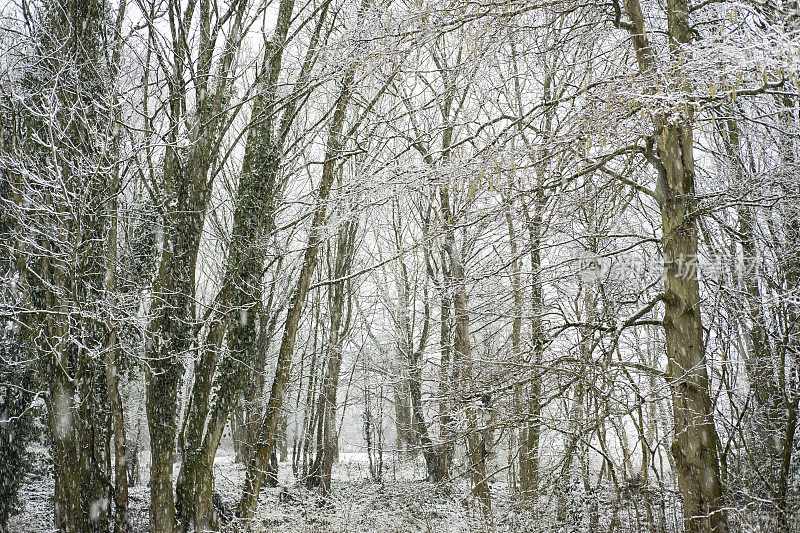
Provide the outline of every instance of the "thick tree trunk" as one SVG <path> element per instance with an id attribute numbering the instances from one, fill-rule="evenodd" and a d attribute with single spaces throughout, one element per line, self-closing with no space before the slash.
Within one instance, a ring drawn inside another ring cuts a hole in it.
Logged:
<path id="1" fill-rule="evenodd" d="M 436 477 L 442 481 L 448 478 L 453 459 L 454 451 L 452 406 L 453 408 L 452 386 L 454 374 L 452 360 L 451 318 L 452 298 L 442 293 L 440 316 L 440 360 L 439 383 L 439 435 L 440 445 Z"/>
<path id="2" fill-rule="evenodd" d="M 665 303 L 664 326 L 668 359 L 667 374 L 672 394 L 675 440 L 671 449 L 676 461 L 679 488 L 683 497 L 685 523 L 688 532 L 726 532 L 727 528 L 718 455 L 718 437 L 714 424 L 701 322 L 699 284 L 696 272 L 686 271 L 686 265 L 696 261 L 698 238 L 693 204 L 694 188 L 694 168 L 691 127 L 685 121 L 663 125 L 658 141 L 659 177 L 659 191 L 663 230 L 662 242 L 665 267 Z"/>
<path id="3" fill-rule="evenodd" d="M 148 426 L 150 431 L 151 465 L 150 487 L 151 497 L 150 514 L 151 528 L 154 533 L 173 533 L 175 512 L 172 476 L 177 431 L 178 395 L 183 369 L 181 358 L 190 352 L 193 346 L 195 287 L 194 281 L 196 260 L 202 226 L 204 208 L 193 203 L 166 216 L 165 240 L 160 267 L 153 293 L 153 319 L 150 325 L 146 353 L 149 364 L 146 368 Z"/>
<path id="4" fill-rule="evenodd" d="M 687 109 L 679 118 L 656 117 L 655 153 L 650 153 L 649 159 L 658 171 L 657 195 L 662 217 L 662 252 L 665 265 L 664 288 L 665 309 L 663 322 L 667 349 L 667 378 L 671 388 L 675 438 L 672 447 L 677 473 L 679 489 L 683 497 L 684 522 L 687 532 L 727 532 L 727 520 L 724 505 L 718 453 L 718 437 L 714 423 L 701 320 L 699 284 L 696 271 L 687 271 L 697 260 L 698 237 L 694 195 L 695 183 L 691 110 Z M 640 70 L 650 75 L 655 72 L 655 56 L 649 42 L 639 0 L 625 0 L 625 10 L 630 20 L 629 29 Z M 686 0 L 669 0 L 666 7 L 671 60 L 677 64 L 681 62 L 678 56 L 687 52 L 682 47 L 691 41 L 692 33 L 689 23 L 689 8 Z"/>
<path id="5" fill-rule="evenodd" d="M 103 353 L 109 346 L 109 331 L 104 327 L 106 254 L 108 184 L 111 180 L 105 153 L 98 153 L 97 145 L 113 120 L 108 88 L 105 34 L 109 7 L 101 0 L 78 2 L 41 2 L 25 22 L 31 32 L 30 50 L 36 58 L 36 68 L 27 83 L 35 83 L 35 90 L 27 96 L 23 116 L 27 137 L 18 139 L 20 149 L 25 151 L 42 166 L 23 176 L 11 175 L 16 191 L 14 204 L 26 207 L 18 232 L 31 223 L 30 234 L 18 244 L 20 281 L 33 312 L 23 318 L 29 331 L 36 332 L 30 339 L 31 358 L 38 360 L 41 382 L 47 389 L 45 400 L 51 437 L 54 481 L 54 525 L 60 532 L 108 532 L 108 476 L 107 463 L 108 414 L 105 403 L 106 385 Z M 38 249 L 34 253 L 27 249 L 33 242 Z"/>
<path id="6" fill-rule="evenodd" d="M 53 465 L 55 486 L 54 503 L 54 523 L 57 530 L 64 533 L 80 533 L 84 531 L 107 531 L 107 525 L 91 520 L 85 498 L 95 491 L 91 487 L 91 476 L 89 470 L 92 466 L 92 458 L 88 455 L 81 438 L 86 432 L 78 426 L 83 425 L 79 418 L 79 408 L 71 402 L 75 396 L 69 387 L 58 380 L 51 385 L 52 397 L 50 401 L 50 426 L 53 437 Z"/>
<path id="7" fill-rule="evenodd" d="M 412 453 L 414 446 L 413 434 L 411 428 L 411 404 L 409 388 L 409 379 L 404 359 L 405 355 L 398 350 L 398 361 L 402 364 L 398 365 L 393 378 L 395 422 L 396 434 L 396 450 L 399 455 L 407 455 Z"/>
<path id="8" fill-rule="evenodd" d="M 100 408 L 103 389 L 95 385 L 96 381 L 105 384 L 100 370 L 89 358 L 74 347 L 67 346 L 64 341 L 77 332 L 70 332 L 66 321 L 47 319 L 50 338 L 64 339 L 57 343 L 55 357 L 50 363 L 52 369 L 48 404 L 49 420 L 53 444 L 54 479 L 55 483 L 54 506 L 55 527 L 64 533 L 95 532 L 99 533 L 108 531 L 108 503 L 103 468 L 104 464 L 103 425 L 94 422 L 103 419 Z M 66 373 L 67 368 L 73 371 L 71 376 Z"/>
<path id="9" fill-rule="evenodd" d="M 413 383 L 415 377 L 410 362 L 412 358 L 413 344 L 409 308 L 408 286 L 406 278 L 405 266 L 402 261 L 398 259 L 398 280 L 397 284 L 398 302 L 396 313 L 396 357 L 397 371 L 394 377 L 394 398 L 397 453 L 411 455 L 417 452 L 416 448 L 419 442 L 419 432 L 415 426 L 415 419 L 412 388 L 419 387 L 418 383 Z"/>

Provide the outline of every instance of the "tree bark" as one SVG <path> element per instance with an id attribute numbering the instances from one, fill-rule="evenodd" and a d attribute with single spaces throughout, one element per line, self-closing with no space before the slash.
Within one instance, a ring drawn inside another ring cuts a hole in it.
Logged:
<path id="1" fill-rule="evenodd" d="M 105 372 L 114 441 L 114 479 L 113 494 L 115 513 L 115 532 L 128 531 L 128 493 L 127 446 L 122 397 L 120 396 L 118 374 L 119 366 L 118 356 L 117 323 L 115 325 L 112 308 L 108 326 L 110 330 L 106 349 Z M 106 296 L 113 303 L 116 290 L 117 236 L 117 208 L 118 170 L 115 170 L 108 203 L 110 221 L 107 246 L 106 277 Z"/>
<path id="2" fill-rule="evenodd" d="M 109 333 L 106 327 L 106 249 L 103 244 L 108 233 L 106 202 L 110 178 L 108 153 L 98 151 L 97 145 L 114 120 L 107 75 L 112 70 L 106 58 L 107 5 L 101 0 L 81 2 L 42 2 L 25 22 L 36 67 L 17 82 L 25 89 L 35 89 L 19 112 L 26 132 L 15 145 L 12 162 L 27 172 L 17 175 L 15 169 L 3 170 L 14 190 L 13 207 L 20 208 L 17 233 L 29 232 L 15 247 L 20 288 L 26 292 L 24 305 L 32 310 L 22 318 L 26 329 L 33 332 L 26 347 L 39 362 L 39 374 L 47 391 L 44 397 L 52 445 L 54 485 L 54 525 L 60 532 L 108 532 L 108 479 L 107 460 L 108 414 L 105 410 L 106 381 L 103 355 L 109 344 Z"/>
<path id="3" fill-rule="evenodd" d="M 697 233 L 695 215 L 691 204 L 694 191 L 694 176 L 691 128 L 687 123 L 665 124 L 660 133 L 659 145 L 661 210 L 663 229 L 662 242 L 665 266 L 665 302 L 664 325 L 668 360 L 667 373 L 672 395 L 675 439 L 671 449 L 676 461 L 679 488 L 682 493 L 686 528 L 689 532 L 727 532 L 727 523 L 723 505 L 718 455 L 718 438 L 713 418 L 713 407 L 710 396 L 700 312 L 699 284 L 696 274 L 687 276 L 680 266 L 697 258 Z"/>
<path id="4" fill-rule="evenodd" d="M 123 533 L 129 531 L 128 512 L 128 489 L 129 485 L 127 459 L 128 451 L 122 398 L 119 387 L 119 347 L 114 305 L 116 301 L 117 282 L 118 212 L 118 197 L 120 185 L 120 167 L 118 161 L 112 161 L 112 177 L 107 199 L 108 232 L 106 246 L 106 262 L 105 291 L 108 304 L 113 307 L 109 310 L 108 337 L 106 353 L 106 387 L 108 392 L 114 442 L 114 477 L 113 494 L 115 518 L 115 533 Z M 116 77 L 120 60 L 122 41 L 122 26 L 126 11 L 126 5 L 123 1 L 120 5 L 115 26 L 115 37 L 112 52 L 112 80 Z M 115 96 L 112 100 L 112 112 L 115 124 L 111 126 L 111 154 L 116 160 L 120 139 L 120 128 L 118 124 L 121 120 L 117 108 L 119 104 Z"/>
<path id="5" fill-rule="evenodd" d="M 444 248 L 450 261 L 451 275 L 456 288 L 453 298 L 453 310 L 455 318 L 455 332 L 454 351 L 455 361 L 459 368 L 459 377 L 458 382 L 466 386 L 471 386 L 473 382 L 468 301 L 464 268 L 460 249 L 455 240 L 454 230 L 450 226 L 453 220 L 447 186 L 440 186 L 440 198 L 444 220 L 449 224 L 445 229 L 445 239 Z M 491 497 L 486 470 L 486 449 L 484 436 L 479 428 L 479 413 L 475 404 L 477 399 L 467 398 L 466 412 L 468 428 L 467 443 L 467 458 L 473 493 L 478 499 L 485 518 L 491 520 Z"/>
<path id="6" fill-rule="evenodd" d="M 686 265 L 697 260 L 698 237 L 694 195 L 695 182 L 691 109 L 687 109 L 678 117 L 656 116 L 655 148 L 648 157 L 658 173 L 657 197 L 662 218 L 662 250 L 665 267 L 664 284 L 664 328 L 667 350 L 667 377 L 671 390 L 675 438 L 672 447 L 677 473 L 679 489 L 683 498 L 684 523 L 687 533 L 706 532 L 724 533 L 728 531 L 718 457 L 718 437 L 714 423 L 701 320 L 699 283 L 696 272 L 686 273 Z M 640 70 L 649 76 L 656 74 L 654 53 L 649 42 L 639 0 L 625 0 L 625 10 L 630 20 L 629 28 Z M 666 7 L 671 60 L 680 63 L 679 55 L 686 53 L 681 47 L 690 42 L 689 7 L 685 0 L 669 0 Z"/>

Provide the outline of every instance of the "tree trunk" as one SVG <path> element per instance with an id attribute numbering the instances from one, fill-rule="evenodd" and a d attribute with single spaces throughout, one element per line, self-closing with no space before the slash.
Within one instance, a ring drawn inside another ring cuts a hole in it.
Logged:
<path id="1" fill-rule="evenodd" d="M 243 493 L 239 505 L 239 513 L 242 518 L 248 519 L 252 517 L 256 507 L 265 469 L 273 450 L 280 411 L 288 382 L 295 342 L 303 307 L 316 266 L 319 248 L 322 242 L 322 226 L 326 218 L 328 197 L 333 184 L 335 169 L 346 141 L 341 135 L 350 94 L 350 90 L 355 74 L 354 66 L 350 66 L 345 74 L 340 94 L 337 100 L 331 123 L 322 173 L 322 177 L 317 194 L 317 202 L 300 273 L 288 310 L 277 363 L 276 372 L 255 450 L 255 455 L 248 466 Z"/>
<path id="2" fill-rule="evenodd" d="M 334 280 L 339 280 L 330 286 L 331 295 L 330 299 L 331 313 L 327 360 L 325 366 L 319 410 L 323 420 L 321 440 L 316 461 L 319 465 L 319 485 L 323 495 L 329 494 L 331 487 L 331 479 L 332 467 L 337 455 L 337 446 L 338 435 L 336 429 L 337 391 L 342 360 L 343 337 L 349 326 L 349 315 L 342 325 L 345 302 L 352 298 L 352 294 L 345 293 L 350 284 L 343 279 L 350 273 L 356 246 L 357 221 L 347 221 L 340 230 L 337 241 L 335 265 L 332 274 Z"/>
<path id="3" fill-rule="evenodd" d="M 183 369 L 181 358 L 191 351 L 193 343 L 193 332 L 195 292 L 194 277 L 204 209 L 193 202 L 182 202 L 185 207 L 166 216 L 165 240 L 160 267 L 153 293 L 153 319 L 149 328 L 150 338 L 147 343 L 146 356 L 150 363 L 146 368 L 148 426 L 150 431 L 151 467 L 150 489 L 151 493 L 150 517 L 152 532 L 157 533 L 173 533 L 175 513 L 172 478 L 177 429 L 178 395 Z"/>
<path id="4" fill-rule="evenodd" d="M 697 259 L 697 231 L 692 198 L 694 194 L 694 163 L 692 153 L 692 133 L 688 123 L 675 122 L 663 125 L 658 143 L 660 199 L 663 229 L 662 242 L 665 266 L 665 304 L 664 325 L 668 360 L 667 373 L 672 395 L 675 439 L 671 449 L 676 461 L 679 488 L 682 494 L 686 527 L 689 532 L 727 532 L 727 523 L 723 505 L 718 455 L 718 438 L 713 418 L 713 407 L 710 396 L 701 322 L 699 284 L 696 272 L 686 273 L 681 266 Z"/>
<path id="5" fill-rule="evenodd" d="M 118 326 L 115 322 L 115 308 L 109 310 L 109 329 L 106 353 L 106 380 L 114 441 L 114 483 L 112 492 L 115 512 L 115 533 L 121 533 L 129 531 L 128 512 L 128 489 L 129 485 L 127 459 L 128 451 L 122 398 L 120 394 L 118 374 L 119 370 L 119 347 L 117 330 Z M 105 291 L 107 300 L 113 305 L 116 301 L 117 282 L 118 212 L 117 196 L 120 188 L 120 165 L 114 160 L 107 201 L 108 231 L 106 246 L 106 264 Z M 120 5 L 115 28 L 115 40 L 112 52 L 112 75 L 116 76 L 120 59 L 122 40 L 122 25 L 125 17 L 126 5 L 123 1 Z M 119 124 L 114 124 L 111 129 L 112 134 L 111 145 L 113 159 L 117 159 L 120 131 Z M 112 112 L 115 122 L 120 122 L 117 99 L 113 98 Z"/>
<path id="6" fill-rule="evenodd" d="M 395 419 L 396 433 L 396 450 L 399 455 L 409 455 L 412 453 L 414 444 L 413 435 L 411 428 L 411 411 L 409 385 L 409 378 L 407 374 L 406 364 L 398 365 L 393 379 Z M 398 360 L 404 363 L 405 355 L 398 350 Z"/>
<path id="7" fill-rule="evenodd" d="M 108 392 L 109 406 L 114 437 L 114 479 L 113 494 L 115 513 L 115 531 L 119 533 L 128 531 L 128 471 L 126 463 L 128 455 L 122 398 L 119 391 L 118 374 L 118 349 L 116 326 L 112 319 L 110 324 L 111 330 L 106 351 L 106 387 Z M 115 276 L 117 237 L 116 184 L 109 200 L 111 216 L 108 243 L 106 286 L 107 293 L 111 299 L 116 289 L 116 274 Z"/>
<path id="8" fill-rule="evenodd" d="M 394 399 L 397 449 L 398 454 L 406 454 L 411 455 L 416 454 L 421 435 L 415 419 L 417 406 L 414 404 L 413 389 L 421 387 L 420 383 L 414 383 L 415 378 L 413 362 L 413 334 L 409 312 L 409 290 L 406 266 L 401 257 L 397 262 L 396 288 L 398 301 L 396 308 L 395 326 L 397 370 L 394 377 Z M 401 233 L 394 211 L 393 219 L 395 243 L 398 253 L 402 247 Z"/>
<path id="9" fill-rule="evenodd" d="M 459 385 L 469 387 L 473 386 L 468 301 L 464 268 L 460 250 L 456 242 L 453 227 L 448 227 L 445 231 L 445 240 L 444 247 L 450 261 L 451 273 L 455 288 L 453 300 L 453 310 L 455 317 L 455 335 L 454 348 L 455 362 L 459 367 Z M 473 493 L 479 501 L 483 515 L 487 520 L 491 521 L 491 497 L 486 470 L 486 452 L 485 439 L 479 427 L 479 415 L 476 405 L 477 398 L 467 398 L 466 412 L 468 429 L 467 442 L 467 458 Z M 439 188 L 444 220 L 452 221 L 449 193 L 445 185 Z"/>
<path id="10" fill-rule="evenodd" d="M 440 442 L 439 457 L 439 462 L 437 466 L 436 479 L 443 480 L 448 477 L 454 454 L 453 425 L 452 409 L 453 405 L 452 390 L 452 383 L 454 374 L 452 360 L 451 329 L 451 318 L 452 298 L 443 293 L 441 298 L 440 321 L 440 361 L 439 384 L 439 438 Z"/>
<path id="11" fill-rule="evenodd" d="M 545 342 L 543 320 L 544 306 L 541 276 L 541 259 L 540 254 L 543 201 L 542 190 L 540 186 L 536 190 L 533 216 L 531 217 L 527 206 L 523 201 L 522 208 L 528 229 L 529 237 L 531 269 L 531 299 L 532 307 L 531 328 L 532 350 L 530 361 L 533 371 L 531 384 L 523 389 L 524 393 L 523 406 L 525 410 L 526 423 L 521 430 L 520 441 L 520 489 L 524 496 L 535 496 L 538 489 L 540 424 L 541 410 L 541 383 L 542 361 Z"/>
<path id="12" fill-rule="evenodd" d="M 661 211 L 663 257 L 665 266 L 664 285 L 664 327 L 667 349 L 667 375 L 672 397 L 675 439 L 672 446 L 672 453 L 675 459 L 679 489 L 683 497 L 684 522 L 687 533 L 713 532 L 724 533 L 728 531 L 718 457 L 718 437 L 714 423 L 701 321 L 699 285 L 696 272 L 686 272 L 686 266 L 696 263 L 698 239 L 694 194 L 695 184 L 691 109 L 685 109 L 683 116 L 675 118 L 663 116 L 656 117 L 656 149 L 648 158 L 658 171 L 658 184 L 656 193 Z M 640 70 L 649 75 L 655 71 L 654 53 L 649 43 L 639 0 L 625 0 L 625 10 L 631 22 L 629 28 Z M 692 35 L 689 23 L 689 7 L 685 0 L 669 0 L 666 9 L 671 59 L 678 62 L 678 56 L 686 53 L 681 47 L 690 42 Z"/>
<path id="13" fill-rule="evenodd" d="M 3 179 L 14 183 L 14 207 L 25 207 L 17 231 L 30 233 L 16 247 L 21 288 L 25 291 L 25 303 L 33 312 L 22 318 L 27 329 L 36 333 L 29 340 L 32 360 L 38 360 L 40 377 L 47 391 L 44 397 L 52 445 L 54 485 L 54 526 L 60 531 L 70 533 L 108 531 L 108 460 L 106 444 L 109 434 L 104 361 L 110 334 L 104 322 L 108 308 L 105 296 L 107 208 L 110 162 L 98 148 L 114 119 L 105 70 L 109 66 L 105 36 L 109 7 L 101 0 L 78 2 L 41 2 L 24 22 L 31 38 L 27 45 L 37 64 L 22 85 L 35 84 L 20 115 L 26 129 L 17 149 L 30 152 L 16 164 L 26 165 L 30 160 L 42 165 L 18 176 L 4 165 Z M 35 252 L 27 248 L 33 243 Z"/>

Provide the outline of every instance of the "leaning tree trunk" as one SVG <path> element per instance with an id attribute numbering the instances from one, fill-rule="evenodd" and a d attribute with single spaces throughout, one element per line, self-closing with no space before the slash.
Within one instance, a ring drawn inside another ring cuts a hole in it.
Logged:
<path id="1" fill-rule="evenodd" d="M 254 456 L 248 466 L 243 493 L 239 505 L 239 513 L 242 518 L 249 519 L 254 514 L 267 463 L 273 451 L 279 418 L 284 395 L 287 388 L 296 338 L 303 307 L 317 263 L 318 254 L 323 238 L 323 225 L 326 218 L 328 198 L 332 187 L 336 168 L 346 141 L 342 135 L 348 101 L 356 69 L 351 65 L 345 74 L 331 122 L 320 184 L 317 193 L 317 203 L 297 284 L 290 300 L 277 362 L 276 371 L 265 415 L 255 448 Z"/>
<path id="2" fill-rule="evenodd" d="M 147 398 L 147 414 L 151 448 L 150 517 L 152 532 L 170 533 L 174 530 L 175 510 L 172 475 L 176 443 L 179 405 L 178 394 L 183 374 L 183 360 L 194 348 L 196 313 L 195 280 L 197 259 L 211 183 L 207 181 L 217 133 L 216 122 L 223 114 L 215 111 L 223 104 L 218 100 L 213 108 L 209 99 L 213 93 L 207 84 L 207 77 L 197 76 L 206 82 L 198 88 L 198 94 L 204 95 L 198 103 L 197 124 L 191 129 L 189 148 L 180 147 L 177 136 L 178 126 L 173 123 L 163 165 L 164 188 L 169 202 L 163 214 L 163 243 L 159 265 L 153 285 L 148 338 L 145 346 Z M 184 95 L 180 84 L 174 83 L 169 102 L 172 121 L 177 122 L 182 115 Z"/>

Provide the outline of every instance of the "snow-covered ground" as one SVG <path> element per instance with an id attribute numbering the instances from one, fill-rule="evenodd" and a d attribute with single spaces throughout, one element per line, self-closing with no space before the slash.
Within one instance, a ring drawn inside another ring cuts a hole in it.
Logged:
<path id="1" fill-rule="evenodd" d="M 334 465 L 331 496 L 324 498 L 316 491 L 303 488 L 293 476 L 291 462 L 280 463 L 278 487 L 263 489 L 252 531 L 308 532 L 313 533 L 359 532 L 396 533 L 429 532 L 446 533 L 491 531 L 498 532 L 538 532 L 579 533 L 587 530 L 586 514 L 568 512 L 563 522 L 556 524 L 552 496 L 543 496 L 538 505 L 540 513 L 522 508 L 509 492 L 504 471 L 497 469 L 492 484 L 493 525 L 487 525 L 469 491 L 464 479 L 455 479 L 444 488 L 425 482 L 425 466 L 422 458 L 410 459 L 384 454 L 383 481 L 378 483 L 371 481 L 367 454 L 357 452 L 342 452 Z M 52 479 L 46 475 L 31 475 L 27 479 L 21 494 L 26 509 L 11 520 L 10 531 L 17 533 L 43 533 L 53 531 Z M 215 489 L 228 509 L 235 509 L 244 481 L 244 466 L 235 462 L 232 447 L 227 440 L 215 459 Z M 618 533 L 642 532 L 643 509 L 630 502 L 618 507 L 610 495 L 603 495 L 600 500 L 599 531 L 608 531 L 611 524 L 611 508 L 617 509 L 614 531 Z M 132 533 L 148 532 L 148 456 L 142 453 L 142 480 L 130 489 L 130 523 Z M 679 529 L 679 513 L 674 506 L 667 506 L 660 519 L 668 532 Z M 585 511 L 589 502 L 585 494 L 577 494 L 577 506 Z M 228 524 L 222 531 L 234 531 L 233 524 Z"/>
<path id="2" fill-rule="evenodd" d="M 370 480 L 368 459 L 365 453 L 341 453 L 340 460 L 334 465 L 332 494 L 325 500 L 315 491 L 301 488 L 292 474 L 291 463 L 280 463 L 279 487 L 263 489 L 254 530 L 290 532 L 448 532 L 479 531 L 485 529 L 476 506 L 466 498 L 466 487 L 456 480 L 448 491 L 422 481 L 425 474 L 422 460 L 400 460 L 390 454 L 384 456 L 383 483 L 375 483 Z M 25 511 L 11 520 L 10 530 L 19 533 L 45 533 L 53 530 L 52 479 L 45 476 L 29 476 L 22 491 L 22 499 L 25 503 Z M 235 508 L 244 480 L 244 466 L 234 462 L 232 449 L 222 447 L 215 461 L 215 488 L 228 508 Z M 130 521 L 133 532 L 146 532 L 148 528 L 148 510 L 149 493 L 145 461 L 141 483 L 130 488 Z M 504 527 L 501 520 L 500 529 L 517 532 L 517 527 Z"/>

